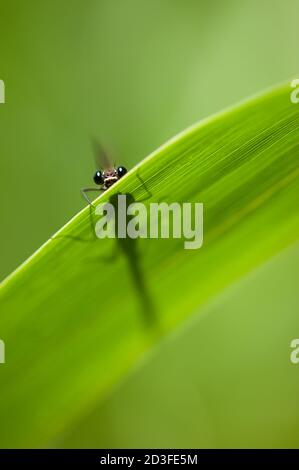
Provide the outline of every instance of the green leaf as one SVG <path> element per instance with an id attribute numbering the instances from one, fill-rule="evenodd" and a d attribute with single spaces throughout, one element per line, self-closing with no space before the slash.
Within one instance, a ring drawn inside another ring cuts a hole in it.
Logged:
<path id="1" fill-rule="evenodd" d="M 299 175 L 298 160 L 299 146 L 298 107 L 290 102 L 290 86 L 283 86 L 210 118 L 185 131 L 157 150 L 95 202 L 104 202 L 119 192 L 132 195 L 137 201 L 144 200 L 149 190 L 151 197 L 144 202 L 202 202 L 204 206 L 204 244 L 200 250 L 185 250 L 181 239 L 99 240 L 94 235 L 91 222 L 95 217 L 87 207 L 75 217 L 2 284 L 1 293 L 0 337 L 6 342 L 6 364 L 0 366 L 0 418 L 2 425 L 0 429 L 0 446 L 47 446 L 104 400 L 140 359 L 174 328 L 178 326 L 195 311 L 200 315 L 202 307 L 227 286 L 298 239 L 299 229 L 298 197 L 299 193 Z M 137 174 L 143 179 L 145 186 L 138 179 Z"/>

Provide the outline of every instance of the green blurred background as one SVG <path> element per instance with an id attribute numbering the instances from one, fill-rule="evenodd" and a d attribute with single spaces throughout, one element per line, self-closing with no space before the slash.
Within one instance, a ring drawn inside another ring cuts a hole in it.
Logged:
<path id="1" fill-rule="evenodd" d="M 194 122 L 278 82 L 298 77 L 298 0 L 229 0 L 221 2 L 214 0 L 127 0 L 10 1 L 0 0 L 0 77 L 6 84 L 6 105 L 0 105 L 1 269 L 0 275 L 3 279 L 84 205 L 79 192 L 81 187 L 91 185 L 94 170 L 91 137 L 96 136 L 110 148 L 117 161 L 130 168 L 167 139 Z M 86 422 L 78 423 L 59 441 L 51 445 L 130 447 L 298 446 L 299 405 L 294 408 L 299 391 L 299 368 L 289 363 L 289 343 L 299 332 L 297 285 L 299 253 L 298 246 L 288 250 L 221 295 L 205 313 L 163 343 L 144 368 L 136 370 L 100 409 L 92 411 Z"/>

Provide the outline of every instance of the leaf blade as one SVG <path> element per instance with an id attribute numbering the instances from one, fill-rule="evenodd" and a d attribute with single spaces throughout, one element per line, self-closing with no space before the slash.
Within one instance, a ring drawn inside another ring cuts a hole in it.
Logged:
<path id="1" fill-rule="evenodd" d="M 0 332 L 10 348 L 10 367 L 0 373 L 1 388 L 0 417 L 8 426 L 0 432 L 2 445 L 25 446 L 45 445 L 97 402 L 103 399 L 116 382 L 127 374 L 133 365 L 165 335 L 218 292 L 253 268 L 298 239 L 299 225 L 297 202 L 299 193 L 298 144 L 298 110 L 290 103 L 288 86 L 284 86 L 257 97 L 194 126 L 164 145 L 129 173 L 126 177 L 97 200 L 103 202 L 118 191 L 131 194 L 138 200 L 144 196 L 144 189 L 136 177 L 138 171 L 153 196 L 147 203 L 159 200 L 170 202 L 198 201 L 204 203 L 204 247 L 200 250 L 183 250 L 181 240 L 142 240 L 137 246 L 119 245 L 117 258 L 113 261 L 115 246 L 111 240 L 95 240 L 90 229 L 89 209 L 85 209 L 43 246 L 33 257 L 3 283 L 1 294 L 2 313 L 0 321 Z M 153 302 L 151 324 L 144 307 L 149 297 Z"/>

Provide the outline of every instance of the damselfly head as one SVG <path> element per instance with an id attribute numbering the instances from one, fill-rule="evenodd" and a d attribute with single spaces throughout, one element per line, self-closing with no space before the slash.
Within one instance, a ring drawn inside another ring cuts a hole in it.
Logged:
<path id="1" fill-rule="evenodd" d="M 102 171 L 101 170 L 97 170 L 94 176 L 94 182 L 98 185 L 102 185 L 103 189 L 107 189 L 113 185 L 116 182 L 123 176 L 127 173 L 126 167 L 120 166 L 116 168 L 106 169 Z"/>

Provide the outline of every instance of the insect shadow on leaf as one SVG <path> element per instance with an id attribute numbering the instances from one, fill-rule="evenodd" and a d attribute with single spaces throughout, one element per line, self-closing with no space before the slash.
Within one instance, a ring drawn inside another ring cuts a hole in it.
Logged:
<path id="1" fill-rule="evenodd" d="M 137 189 L 139 193 L 140 188 L 145 188 L 146 194 L 144 197 L 136 199 L 132 193 L 124 193 L 118 192 L 110 196 L 108 202 L 114 207 L 115 215 L 115 241 L 114 249 L 112 253 L 91 258 L 86 258 L 92 261 L 98 261 L 109 264 L 116 261 L 119 256 L 123 256 L 126 260 L 132 283 L 142 311 L 145 325 L 147 328 L 151 328 L 156 335 L 160 335 L 161 331 L 158 325 L 158 320 L 154 303 L 150 294 L 141 264 L 141 254 L 138 246 L 139 242 L 138 238 L 131 238 L 127 236 L 123 238 L 117 236 L 118 232 L 118 196 L 126 196 L 126 207 L 137 202 L 142 202 L 148 200 L 152 195 L 138 173 L 137 178 L 141 184 Z M 77 242 L 86 243 L 100 242 L 96 235 L 96 228 L 95 205 L 89 204 L 89 215 L 91 230 L 91 237 L 85 238 L 69 235 L 68 234 L 55 236 L 54 239 L 63 238 L 70 239 Z M 126 227 L 135 216 L 126 214 Z"/>
<path id="2" fill-rule="evenodd" d="M 116 261 L 119 255 L 125 257 L 137 297 L 138 297 L 142 312 L 144 316 L 145 325 L 155 330 L 155 334 L 160 334 L 159 331 L 155 306 L 149 291 L 141 264 L 141 254 L 138 246 L 139 242 L 138 238 L 131 238 L 128 236 L 122 237 L 118 237 L 118 226 L 119 196 L 126 196 L 126 207 L 128 207 L 136 202 L 142 202 L 147 200 L 152 197 L 152 193 L 148 189 L 145 184 L 140 175 L 137 172 L 136 176 L 140 183 L 140 186 L 136 189 L 145 188 L 146 195 L 140 199 L 136 199 L 133 194 L 117 192 L 110 197 L 108 202 L 114 207 L 115 217 L 115 249 L 113 253 L 104 257 L 102 255 L 100 260 L 109 263 Z M 125 226 L 127 227 L 129 223 L 134 217 L 133 215 L 126 214 Z M 95 223 L 92 219 L 93 230 L 95 234 Z"/>
<path id="3" fill-rule="evenodd" d="M 117 237 L 115 239 L 117 252 L 126 258 L 127 263 L 135 291 L 139 299 L 142 312 L 143 312 L 145 321 L 148 326 L 154 326 L 157 322 L 156 314 L 153 302 L 149 291 L 141 264 L 141 255 L 138 246 L 139 239 L 135 238 L 131 238 L 127 236 L 123 238 Z M 132 194 L 128 193 L 124 194 L 120 193 L 116 193 L 110 197 L 109 202 L 114 207 L 115 213 L 115 233 L 118 234 L 118 196 L 123 195 L 126 197 L 126 203 L 127 207 L 136 202 L 142 202 L 136 200 Z M 132 215 L 126 215 L 126 226 L 135 217 Z"/>

